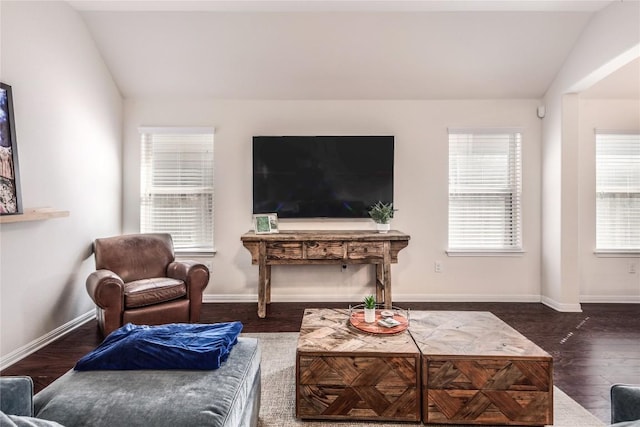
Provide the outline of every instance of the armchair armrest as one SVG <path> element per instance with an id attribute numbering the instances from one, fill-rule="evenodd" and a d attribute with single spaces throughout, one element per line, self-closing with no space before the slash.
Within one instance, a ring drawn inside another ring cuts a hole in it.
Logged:
<path id="1" fill-rule="evenodd" d="M 124 303 L 124 282 L 118 275 L 111 271 L 102 269 L 104 270 L 98 270 L 90 274 L 86 281 L 86 288 L 91 298 L 97 306 L 103 309 L 113 309 L 122 310 Z"/>
<path id="2" fill-rule="evenodd" d="M 195 261 L 189 260 L 182 261 L 175 261 L 169 264 L 167 268 L 167 277 L 184 281 L 187 287 L 187 291 L 189 295 L 196 292 L 202 293 L 208 284 L 210 275 L 208 268 L 204 265 Z"/>
<path id="3" fill-rule="evenodd" d="M 0 410 L 8 415 L 28 416 L 32 417 L 34 412 L 33 399 L 33 382 L 31 378 L 26 376 L 9 376 L 7 377 L 0 377 Z"/>
<path id="4" fill-rule="evenodd" d="M 611 423 L 613 424 L 626 421 L 633 421 L 640 420 L 640 385 L 635 385 L 615 384 L 610 388 L 611 404 Z"/>
<path id="5" fill-rule="evenodd" d="M 209 269 L 204 265 L 194 261 L 186 260 L 184 261 L 175 261 L 169 264 L 167 268 L 167 276 L 171 278 L 181 280 L 185 283 L 187 290 L 187 297 L 189 300 L 189 321 L 193 323 L 199 322 L 201 310 L 203 293 L 208 284 L 210 276 Z"/>
<path id="6" fill-rule="evenodd" d="M 121 277 L 112 271 L 105 269 L 100 269 L 90 274 L 86 281 L 86 287 L 89 295 L 96 305 L 96 313 L 101 331 L 105 336 L 122 325 L 122 316 L 124 305 L 124 282 Z"/>

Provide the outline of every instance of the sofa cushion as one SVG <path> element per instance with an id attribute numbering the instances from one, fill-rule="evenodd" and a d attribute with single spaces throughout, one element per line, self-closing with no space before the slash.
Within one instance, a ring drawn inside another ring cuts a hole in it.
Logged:
<path id="1" fill-rule="evenodd" d="M 56 421 L 68 427 L 81 426 L 103 427 L 119 425 L 168 427 L 181 426 L 203 426 L 228 427 L 245 425 L 246 409 L 254 406 L 259 398 L 260 374 L 260 351 L 257 339 L 240 337 L 225 363 L 217 370 L 205 371 L 179 370 L 103 371 L 79 371 L 71 370 L 34 396 L 35 413 L 37 417 Z M 253 419 L 257 420 L 257 413 Z"/>
<path id="2" fill-rule="evenodd" d="M 163 278 L 155 278 L 143 279 L 125 283 L 124 290 L 125 308 L 136 308 L 160 303 L 173 300 L 179 298 L 185 297 L 187 292 L 185 283 L 181 280 L 161 277 Z"/>
<path id="3" fill-rule="evenodd" d="M 52 421 L 44 420 L 27 416 L 8 415 L 0 411 L 0 426 L 5 427 L 64 427 L 57 423 Z"/>
<path id="4" fill-rule="evenodd" d="M 177 323 L 157 326 L 135 325 L 129 323 L 114 331 L 95 349 L 80 359 L 75 366 L 75 370 L 126 370 L 149 369 L 217 369 L 228 356 L 242 329 L 242 323 L 238 321 L 212 324 L 185 324 Z"/>

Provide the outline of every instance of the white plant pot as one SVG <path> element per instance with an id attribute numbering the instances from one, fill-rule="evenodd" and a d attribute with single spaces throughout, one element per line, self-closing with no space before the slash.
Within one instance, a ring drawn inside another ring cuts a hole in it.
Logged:
<path id="1" fill-rule="evenodd" d="M 372 309 L 366 308 L 364 310 L 364 319 L 366 323 L 374 323 L 375 321 L 376 312 L 375 308 Z"/>
<path id="2" fill-rule="evenodd" d="M 384 224 L 380 223 L 376 223 L 376 226 L 379 233 L 388 233 L 388 232 L 390 229 L 390 224 L 388 223 Z"/>

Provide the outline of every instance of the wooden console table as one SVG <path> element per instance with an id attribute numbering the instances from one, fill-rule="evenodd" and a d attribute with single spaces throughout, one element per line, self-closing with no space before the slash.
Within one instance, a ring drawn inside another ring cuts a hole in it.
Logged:
<path id="1" fill-rule="evenodd" d="M 360 264 L 374 264 L 376 273 L 376 300 L 390 308 L 392 304 L 390 263 L 397 263 L 398 252 L 408 245 L 410 236 L 395 230 L 380 234 L 376 231 L 283 231 L 273 234 L 256 234 L 252 231 L 242 235 L 241 240 L 251 254 L 253 264 L 259 265 L 258 295 L 258 317 L 266 318 L 266 305 L 271 302 L 271 265 L 289 265 Z"/>

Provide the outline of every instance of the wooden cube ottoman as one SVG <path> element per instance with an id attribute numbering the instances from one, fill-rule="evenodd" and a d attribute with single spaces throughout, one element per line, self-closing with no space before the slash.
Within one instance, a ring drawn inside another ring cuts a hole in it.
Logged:
<path id="1" fill-rule="evenodd" d="M 364 333 L 348 326 L 349 311 L 345 309 L 305 309 L 297 348 L 296 365 L 296 416 L 301 419 L 420 421 L 420 396 L 419 381 L 420 355 L 418 349 L 407 331 L 395 335 L 379 336 Z"/>
<path id="2" fill-rule="evenodd" d="M 411 311 L 410 331 L 422 354 L 422 399 L 423 423 L 460 424 L 540 425 L 553 424 L 553 361 L 551 356 L 491 313 L 487 312 L 441 311 Z"/>

